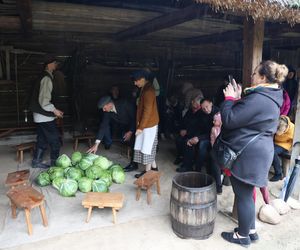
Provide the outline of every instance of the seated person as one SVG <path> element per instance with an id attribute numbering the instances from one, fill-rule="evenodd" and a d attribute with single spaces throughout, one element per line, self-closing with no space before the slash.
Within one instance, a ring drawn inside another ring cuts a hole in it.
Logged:
<path id="1" fill-rule="evenodd" d="M 175 160 L 174 163 L 176 165 L 182 162 L 183 158 L 183 151 L 186 144 L 189 139 L 195 136 L 196 136 L 198 124 L 199 122 L 199 118 L 198 112 L 200 112 L 201 107 L 200 102 L 202 97 L 199 96 L 192 100 L 190 108 L 183 118 L 181 122 L 180 127 L 179 135 L 176 139 L 176 145 L 177 155 Z"/>
<path id="2" fill-rule="evenodd" d="M 273 177 L 269 181 L 275 182 L 282 179 L 282 167 L 280 161 L 279 154 L 286 153 L 291 150 L 293 141 L 294 131 L 294 125 L 290 120 L 288 116 L 282 116 L 284 115 L 280 116 L 278 128 L 274 138 L 274 156 L 272 165 L 273 165 L 275 173 Z"/>
<path id="3" fill-rule="evenodd" d="M 120 99 L 113 101 L 110 96 L 104 96 L 99 100 L 98 104 L 98 108 L 103 110 L 103 118 L 100 125 L 96 138 L 95 144 L 86 152 L 91 153 L 96 153 L 99 145 L 102 140 L 106 135 L 110 135 L 111 128 L 110 127 L 112 123 L 119 125 L 122 130 L 122 136 L 121 141 L 130 145 L 133 150 L 134 142 L 134 137 L 136 122 L 136 111 L 135 107 L 133 103 L 124 99 Z M 137 169 L 138 165 L 131 160 L 130 164 L 126 168 L 125 166 L 125 171 L 132 171 Z M 109 144 L 105 146 L 110 146 Z"/>
<path id="4" fill-rule="evenodd" d="M 198 156 L 196 164 L 196 170 L 200 172 L 203 165 L 208 152 L 211 148 L 210 143 L 210 135 L 213 124 L 214 115 L 219 112 L 219 108 L 213 105 L 212 101 L 209 99 L 205 98 L 201 100 L 201 109 L 199 121 L 200 121 L 198 129 L 199 129 L 198 140 L 199 141 Z M 208 167 L 207 171 L 209 172 L 210 170 Z"/>

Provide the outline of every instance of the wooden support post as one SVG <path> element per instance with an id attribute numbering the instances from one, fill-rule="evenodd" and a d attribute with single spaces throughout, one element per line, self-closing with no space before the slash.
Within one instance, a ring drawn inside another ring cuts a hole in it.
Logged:
<path id="1" fill-rule="evenodd" d="M 8 48 L 5 50 L 6 58 L 6 78 L 7 80 L 11 80 L 10 71 L 10 50 Z"/>
<path id="2" fill-rule="evenodd" d="M 263 41 L 264 35 L 264 21 L 260 20 L 255 21 L 251 18 L 244 18 L 244 29 L 243 33 L 244 39 L 243 46 L 244 44 L 243 53 L 243 85 L 247 85 L 251 83 L 251 77 L 252 73 L 257 65 L 261 62 L 262 58 Z"/>

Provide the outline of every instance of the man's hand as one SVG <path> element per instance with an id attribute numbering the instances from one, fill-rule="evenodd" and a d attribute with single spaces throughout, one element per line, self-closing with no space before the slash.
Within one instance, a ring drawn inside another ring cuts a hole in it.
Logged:
<path id="1" fill-rule="evenodd" d="M 199 141 L 198 137 L 194 137 L 192 138 L 187 141 L 187 145 L 190 146 L 192 146 L 198 143 Z"/>
<path id="2" fill-rule="evenodd" d="M 142 130 L 141 129 L 137 129 L 135 134 L 136 136 L 142 133 Z"/>
<path id="3" fill-rule="evenodd" d="M 56 117 L 61 118 L 63 118 L 63 114 L 65 114 L 60 110 L 56 109 L 52 112 L 54 113 Z"/>
<path id="4" fill-rule="evenodd" d="M 184 137 L 187 133 L 187 130 L 180 130 L 180 136 Z"/>
<path id="5" fill-rule="evenodd" d="M 130 140 L 133 133 L 131 132 L 133 131 L 129 131 L 125 133 L 123 137 L 124 141 L 129 141 Z"/>
<path id="6" fill-rule="evenodd" d="M 95 143 L 92 147 L 87 150 L 87 153 L 92 153 L 96 154 L 96 153 L 98 149 L 99 144 L 97 143 Z"/>

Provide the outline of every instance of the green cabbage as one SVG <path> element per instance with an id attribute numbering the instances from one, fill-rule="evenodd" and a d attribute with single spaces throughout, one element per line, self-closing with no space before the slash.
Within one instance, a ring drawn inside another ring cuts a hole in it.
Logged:
<path id="1" fill-rule="evenodd" d="M 108 160 L 106 157 L 100 156 L 94 160 L 94 165 L 98 166 L 105 170 L 109 168 L 113 163 L 113 162 Z"/>
<path id="2" fill-rule="evenodd" d="M 101 174 L 99 178 L 104 181 L 105 181 L 108 187 L 112 184 L 112 179 L 111 172 L 107 170 L 103 170 L 101 173 Z"/>
<path id="3" fill-rule="evenodd" d="M 52 186 L 57 189 L 59 190 L 60 186 L 64 181 L 65 179 L 62 177 L 59 177 L 55 178 L 52 182 Z"/>
<path id="4" fill-rule="evenodd" d="M 81 155 L 83 156 L 81 157 L 86 158 L 92 161 L 92 162 L 99 157 L 98 155 L 91 153 L 85 153 Z"/>
<path id="5" fill-rule="evenodd" d="M 44 172 L 42 172 L 38 175 L 36 179 L 36 183 L 40 186 L 46 186 L 50 184 L 51 182 L 49 175 L 45 170 Z"/>
<path id="6" fill-rule="evenodd" d="M 82 177 L 82 173 L 81 170 L 80 170 L 77 168 L 72 167 L 70 168 L 69 168 L 66 174 L 66 176 L 67 178 L 77 180 L 81 178 Z"/>
<path id="7" fill-rule="evenodd" d="M 78 189 L 78 185 L 77 181 L 76 181 L 72 179 L 64 179 L 59 188 L 59 194 L 65 197 L 75 196 L 75 194 Z"/>
<path id="8" fill-rule="evenodd" d="M 102 180 L 94 180 L 92 183 L 92 191 L 95 192 L 108 192 L 108 188 L 106 182 Z"/>
<path id="9" fill-rule="evenodd" d="M 94 165 L 85 170 L 85 173 L 88 178 L 93 179 L 98 179 L 100 176 L 103 170 L 99 167 Z"/>
<path id="10" fill-rule="evenodd" d="M 123 184 L 125 181 L 125 173 L 123 169 L 120 170 L 119 168 L 114 168 L 112 171 L 112 178 L 113 182 L 117 183 L 118 184 Z"/>
<path id="11" fill-rule="evenodd" d="M 123 170 L 123 167 L 121 165 L 117 164 L 113 164 L 112 167 L 111 165 L 109 169 L 111 172 L 116 169 Z"/>
<path id="12" fill-rule="evenodd" d="M 81 192 L 90 192 L 92 189 L 92 184 L 93 180 L 86 177 L 81 177 L 78 181 L 78 187 Z"/>
<path id="13" fill-rule="evenodd" d="M 91 160 L 87 158 L 83 158 L 79 163 L 79 167 L 83 170 L 85 170 L 91 166 L 93 165 L 93 164 L 92 160 Z"/>
<path id="14" fill-rule="evenodd" d="M 63 154 L 57 158 L 56 162 L 56 166 L 64 168 L 68 168 L 67 167 L 71 166 L 71 160 L 67 155 Z"/>
<path id="15" fill-rule="evenodd" d="M 56 169 L 60 169 L 58 168 L 60 167 L 52 166 L 47 170 L 47 172 L 49 175 L 55 171 Z"/>
<path id="16" fill-rule="evenodd" d="M 72 153 L 71 159 L 72 165 L 74 165 L 79 162 L 82 158 L 82 154 L 78 151 L 76 151 Z"/>
<path id="17" fill-rule="evenodd" d="M 64 169 L 62 168 L 57 168 L 55 169 L 49 174 L 51 182 L 52 181 L 56 178 L 59 177 L 64 177 Z"/>

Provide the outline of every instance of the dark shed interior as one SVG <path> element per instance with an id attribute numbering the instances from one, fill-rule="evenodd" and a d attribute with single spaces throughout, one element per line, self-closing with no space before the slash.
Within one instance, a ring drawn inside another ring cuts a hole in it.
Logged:
<path id="1" fill-rule="evenodd" d="M 162 103 L 169 94 L 178 91 L 185 81 L 189 81 L 202 90 L 206 97 L 213 98 L 217 87 L 221 84 L 225 75 L 232 74 L 238 81 L 242 81 L 243 45 L 244 19 L 248 18 L 242 13 L 223 10 L 216 11 L 209 5 L 187 0 L 124 0 L 120 1 L 84 0 L 58 1 L 24 0 L 0 0 L 0 131 L 17 128 L 27 128 L 33 126 L 31 115 L 26 112 L 32 85 L 43 69 L 43 54 L 48 53 L 54 54 L 60 62 L 60 70 L 63 74 L 58 74 L 60 90 L 60 106 L 64 113 L 64 127 L 74 128 L 76 124 L 82 124 L 86 127 L 96 127 L 98 119 L 97 100 L 108 92 L 112 85 L 118 85 L 122 96 L 129 97 L 134 86 L 130 76 L 133 71 L 148 66 L 156 75 L 161 87 L 160 99 Z M 300 24 L 292 25 L 284 21 L 265 20 L 263 59 L 271 59 L 299 68 L 300 64 Z"/>

